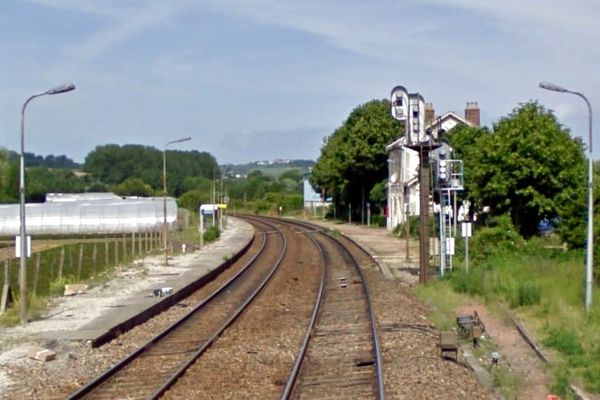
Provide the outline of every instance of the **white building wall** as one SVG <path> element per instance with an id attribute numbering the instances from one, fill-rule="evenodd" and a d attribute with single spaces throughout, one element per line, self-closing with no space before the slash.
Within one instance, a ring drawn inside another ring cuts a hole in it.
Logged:
<path id="1" fill-rule="evenodd" d="M 416 151 L 403 147 L 403 138 L 388 147 L 388 165 L 389 169 L 388 192 L 388 204 L 387 229 L 391 231 L 397 226 L 405 222 L 408 215 L 419 215 L 419 196 L 418 175 L 419 157 Z"/>

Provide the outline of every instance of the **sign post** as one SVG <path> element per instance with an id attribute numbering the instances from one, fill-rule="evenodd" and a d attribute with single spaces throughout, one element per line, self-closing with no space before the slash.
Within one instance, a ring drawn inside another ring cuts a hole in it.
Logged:
<path id="1" fill-rule="evenodd" d="M 461 225 L 461 231 L 462 235 L 465 239 L 465 269 L 467 273 L 469 269 L 469 246 L 468 248 L 469 239 L 472 235 L 472 223 L 470 222 L 463 222 Z"/>

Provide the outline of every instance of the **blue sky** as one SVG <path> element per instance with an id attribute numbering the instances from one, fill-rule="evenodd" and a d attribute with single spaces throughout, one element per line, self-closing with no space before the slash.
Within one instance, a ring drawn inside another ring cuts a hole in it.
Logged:
<path id="1" fill-rule="evenodd" d="M 154 1 L 130 0 L 5 0 L 0 2 L 0 146 L 17 151 L 20 145 L 20 110 L 27 97 L 68 81 L 78 86 L 75 92 L 35 99 L 26 110 L 26 151 L 42 154 L 64 154 L 80 162 L 97 145 L 135 143 L 162 148 L 166 142 L 190 135 L 192 140 L 168 148 L 208 151 L 222 164 L 279 158 L 317 159 L 323 139 L 341 124 L 353 108 L 372 99 L 387 98 L 393 86 L 402 85 L 433 103 L 437 113 L 453 110 L 463 115 L 466 101 L 479 102 L 483 124 L 488 126 L 507 114 L 520 103 L 535 99 L 554 111 L 564 125 L 587 142 L 587 108 L 577 96 L 543 91 L 536 86 L 544 79 L 585 94 L 591 102 L 598 122 L 600 101 L 600 45 L 600 1 L 576 0 L 569 2 L 554 0 L 422 0 L 418 1 L 348 0 L 186 0 Z M 595 139 L 594 158 L 600 158 L 600 143 Z"/>

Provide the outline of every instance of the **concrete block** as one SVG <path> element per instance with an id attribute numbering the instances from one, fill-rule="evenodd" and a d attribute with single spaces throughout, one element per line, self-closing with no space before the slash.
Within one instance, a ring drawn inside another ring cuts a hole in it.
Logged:
<path id="1" fill-rule="evenodd" d="M 45 362 L 53 360 L 56 358 L 56 352 L 46 349 L 38 347 L 33 347 L 35 348 L 31 348 L 28 352 L 28 357 L 39 361 Z"/>

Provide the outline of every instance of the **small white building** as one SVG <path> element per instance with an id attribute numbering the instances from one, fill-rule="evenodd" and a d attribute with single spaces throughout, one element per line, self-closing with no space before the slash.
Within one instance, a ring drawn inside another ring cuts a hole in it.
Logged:
<path id="1" fill-rule="evenodd" d="M 420 214 L 419 198 L 420 194 L 418 174 L 419 170 L 419 155 L 417 151 L 405 147 L 405 138 L 403 137 L 387 146 L 388 158 L 388 168 L 389 172 L 388 185 L 387 229 L 391 231 L 397 226 L 405 222 L 409 216 L 416 216 Z M 480 127 L 480 111 L 477 103 L 467 102 L 464 118 L 452 111 L 436 117 L 431 103 L 426 104 L 425 111 L 426 130 L 430 130 L 435 137 L 440 130 L 447 132 L 459 125 Z M 439 149 L 431 153 L 431 157 L 435 159 L 439 152 L 444 152 L 449 156 L 452 149 L 446 144 Z"/>

